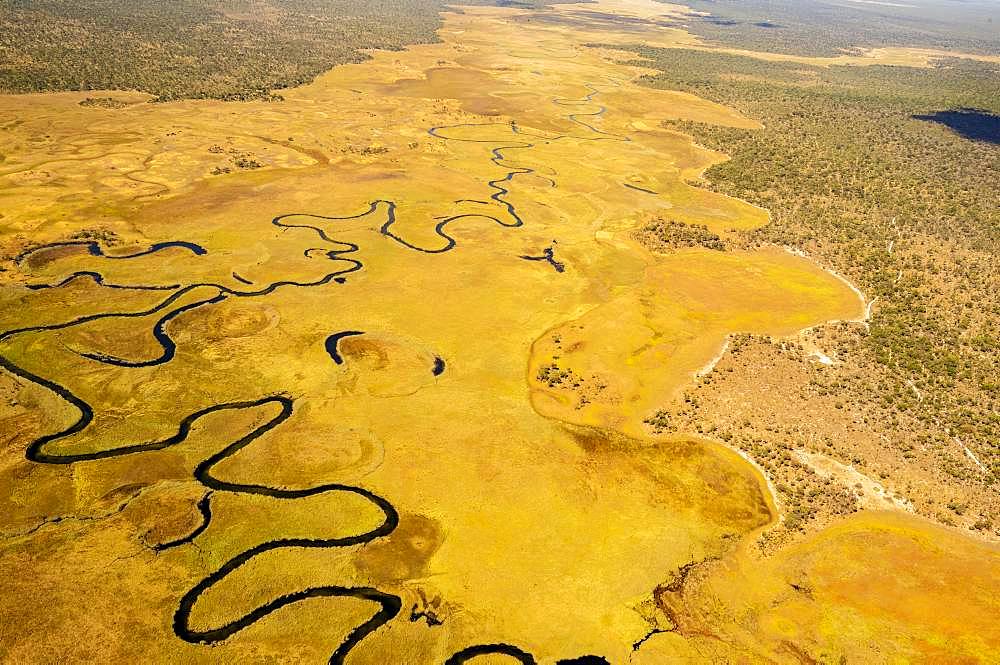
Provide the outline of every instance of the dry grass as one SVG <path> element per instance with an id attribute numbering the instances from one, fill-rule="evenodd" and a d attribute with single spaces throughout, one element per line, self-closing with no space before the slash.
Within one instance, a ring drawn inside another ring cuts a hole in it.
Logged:
<path id="1" fill-rule="evenodd" d="M 268 295 L 230 298 L 186 311 L 166 326 L 178 349 L 170 363 L 128 370 L 82 358 L 82 351 L 142 360 L 161 352 L 152 330 L 157 316 L 104 319 L 55 331 L 19 335 L 2 343 L 3 356 L 32 372 L 62 383 L 94 407 L 95 422 L 81 433 L 51 444 L 51 451 L 95 451 L 170 435 L 183 417 L 209 405 L 287 392 L 296 400 L 293 417 L 215 469 L 227 481 L 300 488 L 335 482 L 364 486 L 393 502 L 402 517 L 397 531 L 362 548 L 279 549 L 256 558 L 200 598 L 190 619 L 196 628 L 217 627 L 280 595 L 322 584 L 373 586 L 403 598 L 403 612 L 352 652 L 350 662 L 439 662 L 470 643 L 511 642 L 547 661 L 593 653 L 620 663 L 661 618 L 649 596 L 685 564 L 733 555 L 777 514 L 763 476 L 734 451 L 687 434 L 652 437 L 641 422 L 665 395 L 678 394 L 731 332 L 787 335 L 825 320 L 856 317 L 862 304 L 848 286 L 805 259 L 777 250 L 648 252 L 632 236 L 652 216 L 665 216 L 721 234 L 766 224 L 766 211 L 692 185 L 701 172 L 724 157 L 696 146 L 683 134 L 655 127 L 668 118 L 755 127 L 733 110 L 686 94 L 646 90 L 630 82 L 639 72 L 580 45 L 614 30 L 575 30 L 557 21 L 517 21 L 517 10 L 471 9 L 446 17 L 442 41 L 333 70 L 308 86 L 288 91 L 285 102 L 144 104 L 141 96 L 107 93 L 130 104 L 81 105 L 84 93 L 0 98 L 4 215 L 0 220 L 4 250 L 10 258 L 31 244 L 64 240 L 83 230 L 117 241 L 110 253 L 131 253 L 155 242 L 185 240 L 206 247 L 203 257 L 176 247 L 126 261 L 96 257 L 80 248 L 42 250 L 3 274 L 1 328 L 49 323 L 99 311 L 137 312 L 161 300 L 165 292 L 103 289 L 84 277 L 59 288 L 28 291 L 23 285 L 57 282 L 76 271 L 99 270 L 108 284 L 203 284 L 175 304 L 190 304 L 226 289 L 244 292 L 282 281 L 312 282 L 347 265 L 315 251 L 356 242 L 363 269 L 320 287 L 281 286 Z M 273 407 L 218 413 L 199 421 L 184 444 L 156 452 L 65 466 L 36 465 L 22 459 L 28 439 L 72 423 L 74 412 L 50 390 L 3 377 L 1 593 L 0 627 L 3 658 L 16 662 L 43 658 L 137 660 L 152 652 L 165 661 L 323 660 L 373 609 L 357 600 L 326 600 L 297 604 L 249 627 L 214 649 L 181 642 L 169 630 L 177 597 L 237 552 L 275 538 L 331 538 L 370 529 L 380 518 L 368 503 L 340 494 L 287 501 L 218 491 L 210 527 L 190 545 L 154 554 L 149 545 L 182 536 L 199 522 L 193 467 L 273 415 Z M 557 398 L 544 403 L 536 371 L 556 353 L 587 381 L 596 374 L 620 400 L 593 399 L 579 410 Z M 457 246 L 440 254 L 415 251 L 380 233 L 388 206 L 339 222 L 308 215 L 357 216 L 378 198 L 396 202 L 396 237 L 432 251 L 446 247 L 435 227 L 444 216 L 471 215 L 444 228 Z M 872 558 L 864 547 L 835 552 L 817 540 L 815 557 L 866 570 Z M 836 600 L 823 596 L 802 631 L 821 629 L 824 615 L 842 616 Z M 365 332 L 340 342 L 343 365 L 332 361 L 323 340 L 344 329 Z M 957 593 L 969 568 L 936 559 L 918 577 L 954 570 Z M 566 270 L 519 259 L 550 247 Z M 284 223 L 316 225 L 337 242 L 323 241 L 313 229 L 274 227 L 272 217 L 296 213 Z M 444 625 L 408 619 L 411 608 L 433 606 Z M 497 200 L 490 180 L 504 185 L 523 225 Z M 608 10 L 654 13 L 656 4 L 616 2 Z M 754 582 L 772 588 L 778 575 L 761 567 Z M 907 623 L 905 597 L 885 611 Z M 852 615 L 878 641 L 876 620 Z M 859 528 L 879 532 L 883 518 L 874 515 Z M 908 528 L 933 539 L 937 533 L 916 522 Z M 963 551 L 980 552 L 983 545 L 961 539 Z M 773 649 L 769 624 L 758 648 Z M 805 651 L 812 643 L 793 635 L 786 639 Z M 254 160 L 261 168 L 238 169 L 240 159 Z"/>

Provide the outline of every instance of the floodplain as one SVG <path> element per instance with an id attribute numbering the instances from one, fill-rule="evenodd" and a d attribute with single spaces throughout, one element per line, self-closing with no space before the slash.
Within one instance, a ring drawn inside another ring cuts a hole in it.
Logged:
<path id="1" fill-rule="evenodd" d="M 373 53 L 370 61 L 335 68 L 307 86 L 283 91 L 284 102 L 150 101 L 144 94 L 107 91 L 114 104 L 85 103 L 93 92 L 1 96 L 2 251 L 10 257 L 0 293 L 0 363 L 2 367 L 2 595 L 0 657 L 9 662 L 75 660 L 190 662 L 791 662 L 838 657 L 890 663 L 892 653 L 927 662 L 945 655 L 986 662 L 1000 657 L 1000 633 L 987 618 L 1000 612 L 1000 554 L 995 546 L 894 511 L 866 511 L 761 561 L 753 540 L 783 516 L 769 483 L 751 460 L 701 432 L 659 435 L 646 422 L 658 410 L 682 408 L 683 390 L 742 332 L 788 339 L 828 322 L 864 320 L 867 302 L 849 282 L 785 248 L 650 250 L 635 234 L 657 216 L 727 238 L 769 223 L 767 211 L 699 186 L 703 170 L 725 159 L 663 123 L 680 120 L 753 130 L 758 121 L 694 95 L 641 87 L 644 70 L 608 45 L 692 46 L 693 37 L 656 21 L 673 6 L 638 0 L 603 0 L 595 5 L 556 5 L 542 11 L 470 7 L 446 13 L 439 43 Z M 933 611 L 945 597 L 954 613 Z"/>

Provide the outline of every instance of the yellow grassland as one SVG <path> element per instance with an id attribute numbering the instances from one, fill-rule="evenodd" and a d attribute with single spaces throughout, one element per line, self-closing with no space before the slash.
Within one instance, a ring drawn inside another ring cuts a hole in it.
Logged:
<path id="1" fill-rule="evenodd" d="M 139 312 L 161 301 L 172 285 L 202 284 L 175 303 L 194 304 L 228 289 L 245 293 L 281 281 L 315 282 L 355 257 L 365 265 L 342 283 L 296 287 L 194 307 L 166 324 L 178 352 L 168 364 L 125 369 L 80 356 L 95 352 L 132 360 L 155 358 L 163 350 L 152 331 L 161 314 L 101 319 L 55 331 L 20 334 L 1 343 L 0 353 L 27 371 L 60 383 L 93 407 L 95 421 L 82 432 L 50 444 L 49 452 L 91 452 L 171 436 L 184 416 L 213 405 L 287 393 L 296 400 L 293 417 L 214 469 L 218 478 L 289 489 L 336 482 L 362 486 L 389 500 L 402 516 L 396 532 L 360 548 L 278 549 L 256 557 L 198 599 L 190 620 L 199 629 L 221 626 L 280 596 L 320 584 L 371 586 L 403 597 L 403 612 L 352 650 L 348 663 L 438 663 L 470 644 L 505 642 L 529 651 L 541 662 L 598 653 L 613 662 L 671 662 L 680 657 L 792 661 L 792 653 L 839 653 L 889 662 L 893 654 L 996 656 L 1000 638 L 985 617 L 999 610 L 997 550 L 915 520 L 874 512 L 838 525 L 762 563 L 751 553 L 752 538 L 778 517 L 764 478 L 735 452 L 695 436 L 653 437 L 641 420 L 679 393 L 733 332 L 789 336 L 821 322 L 861 317 L 864 302 L 845 284 L 807 259 L 773 247 L 749 253 L 693 249 L 653 255 L 630 238 L 653 215 L 705 226 L 722 236 L 768 223 L 766 211 L 696 186 L 702 171 L 724 158 L 659 125 L 672 118 L 754 129 L 756 121 L 693 95 L 642 88 L 632 82 L 643 70 L 619 64 L 585 42 L 691 45 L 683 30 L 569 26 L 512 9 L 467 8 L 446 15 L 440 43 L 373 55 L 369 62 L 336 68 L 278 103 L 194 101 L 152 104 L 141 94 L 112 92 L 127 108 L 80 107 L 84 92 L 0 97 L 0 243 L 10 257 L 32 244 L 61 241 L 84 229 L 115 233 L 123 242 L 107 252 L 129 253 L 177 239 L 205 246 L 204 257 L 176 247 L 125 261 L 96 257 L 79 247 L 44 249 L 1 275 L 0 329 L 49 324 L 96 312 Z M 372 616 L 372 604 L 352 599 L 315 599 L 280 610 L 212 648 L 182 642 L 170 629 L 179 596 L 233 555 L 278 538 L 334 538 L 373 529 L 382 514 L 358 496 L 334 493 L 294 500 L 216 492 L 211 526 L 190 545 L 155 553 L 149 545 L 181 537 L 197 526 L 203 487 L 190 477 L 197 464 L 275 414 L 275 406 L 215 413 L 197 421 L 188 440 L 165 450 L 70 465 L 39 465 L 23 459 L 28 441 L 71 424 L 79 414 L 50 390 L 4 375 L 0 464 L 1 659 L 11 663 L 65 660 L 192 662 L 323 662 L 349 632 Z M 682 565 L 720 558 L 684 604 L 690 633 L 670 625 L 679 613 L 658 590 Z M 672 9 L 654 2 L 606 0 L 585 7 L 648 19 Z M 110 290 L 82 277 L 53 289 L 27 290 L 25 284 L 56 284 L 77 271 L 99 271 L 107 284 L 159 286 L 166 290 Z M 553 362 L 583 379 L 577 388 L 543 383 L 538 371 Z M 328 335 L 346 329 L 365 333 L 340 340 L 338 365 L 323 346 Z M 444 623 L 437 627 L 410 615 L 430 602 Z M 814 591 L 806 598 L 785 583 L 803 575 Z M 548 247 L 565 270 L 520 256 L 539 256 Z M 395 203 L 394 239 L 381 233 L 390 206 Z M 329 258 L 340 242 L 358 244 L 355 254 Z M 581 8 L 559 5 L 545 15 L 563 17 Z M 955 612 L 933 612 L 942 597 Z M 665 631 L 632 648 L 658 625 Z"/>

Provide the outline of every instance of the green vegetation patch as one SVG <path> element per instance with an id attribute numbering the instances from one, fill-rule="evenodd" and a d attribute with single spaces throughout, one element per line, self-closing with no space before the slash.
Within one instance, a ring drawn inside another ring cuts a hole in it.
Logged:
<path id="1" fill-rule="evenodd" d="M 709 231 L 706 225 L 692 225 L 672 220 L 657 218 L 644 225 L 637 235 L 638 239 L 646 246 L 655 251 L 668 251 L 672 249 L 684 248 L 701 247 L 719 251 L 725 251 L 725 245 L 719 236 Z"/>
<path id="2" fill-rule="evenodd" d="M 707 174 L 713 189 L 771 210 L 774 223 L 745 236 L 746 244 L 776 244 L 804 249 L 860 286 L 869 298 L 877 298 L 858 362 L 890 370 L 871 373 L 893 377 L 890 383 L 874 386 L 861 377 L 843 391 L 919 418 L 930 446 L 953 447 L 956 438 L 979 453 L 993 478 L 1000 474 L 1000 349 L 995 329 L 1000 316 L 1000 208 L 997 191 L 1000 146 L 987 140 L 975 140 L 925 117 L 943 110 L 976 108 L 980 117 L 995 118 L 1000 112 L 1000 66 L 953 59 L 934 69 L 887 67 L 810 67 L 700 51 L 636 48 L 661 73 L 644 81 L 654 87 L 685 90 L 735 107 L 766 125 L 761 131 L 748 131 L 687 122 L 674 124 L 708 147 L 730 154 L 732 160 L 712 167 Z"/>
<path id="3" fill-rule="evenodd" d="M 364 60 L 362 49 L 400 49 L 408 45 L 438 41 L 435 32 L 441 26 L 440 12 L 448 7 L 442 0 L 145 0 L 0 0 L 0 92 L 16 93 L 65 90 L 138 90 L 154 94 L 159 101 L 184 98 L 212 98 L 228 100 L 277 99 L 272 91 L 304 84 L 336 65 Z M 548 0 L 516 2 L 516 6 L 538 7 L 547 4 Z M 466 0 L 462 4 L 507 4 L 500 0 Z"/>

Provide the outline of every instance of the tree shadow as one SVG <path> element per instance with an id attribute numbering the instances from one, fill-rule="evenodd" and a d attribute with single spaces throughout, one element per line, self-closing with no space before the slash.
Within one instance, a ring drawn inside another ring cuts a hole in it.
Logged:
<path id="1" fill-rule="evenodd" d="M 953 110 L 939 111 L 924 115 L 912 115 L 914 119 L 940 123 L 946 126 L 966 138 L 1000 145 L 1000 116 L 981 109 L 962 108 Z"/>

